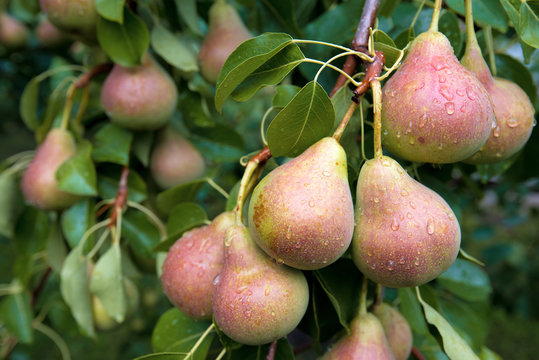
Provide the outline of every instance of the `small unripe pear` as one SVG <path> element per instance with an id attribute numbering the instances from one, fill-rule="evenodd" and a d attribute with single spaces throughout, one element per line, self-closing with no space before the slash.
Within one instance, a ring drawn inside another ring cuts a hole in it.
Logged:
<path id="1" fill-rule="evenodd" d="M 196 179 L 202 176 L 205 170 L 205 164 L 204 159 L 199 151 L 185 138 L 170 127 L 166 127 L 159 135 L 157 139 L 157 143 L 153 150 L 150 161 L 150 167 L 152 175 L 158 185 L 163 188 L 170 188 Z"/>
<path id="2" fill-rule="evenodd" d="M 451 208 L 438 194 L 411 178 L 396 161 L 386 156 L 369 160 L 362 167 L 358 178 L 356 206 L 356 226 L 352 243 L 352 258 L 362 273 L 375 282 L 384 286 L 397 288 L 402 287 L 419 286 L 435 278 L 446 270 L 454 263 L 459 251 L 461 234 L 459 224 Z"/>
<path id="3" fill-rule="evenodd" d="M 210 9 L 209 16 L 209 30 L 201 46 L 199 53 L 199 58 L 202 75 L 211 83 L 216 83 L 221 69 L 229 55 L 243 42 L 252 37 L 234 8 L 223 0 L 217 0 Z"/>
<path id="4" fill-rule="evenodd" d="M 224 333 L 235 341 L 249 345 L 259 345 L 269 343 L 289 334 L 299 323 L 306 311 L 309 299 L 309 291 L 306 279 L 301 271 L 277 264 L 254 244 L 248 229 L 243 224 L 236 224 L 228 229 L 225 235 L 225 257 L 222 272 L 215 278 L 214 285 L 213 306 L 214 320 Z"/>
<path id="5" fill-rule="evenodd" d="M 314 144 L 297 157 L 274 170 L 261 180 L 254 190 L 249 204 L 249 226 L 254 239 L 263 250 L 278 261 L 295 268 L 308 270 L 319 269 L 336 261 L 348 248 L 353 234 L 354 224 L 354 210 L 348 180 L 346 154 L 340 144 L 333 138 L 327 137 Z"/>
<path id="6" fill-rule="evenodd" d="M 330 350 L 319 360 L 342 360 L 346 359 L 357 360 L 391 360 L 395 359 L 385 336 L 383 327 L 379 320 L 371 313 L 365 313 L 357 316 L 352 322 L 350 327 L 352 332 L 346 335 L 330 348 Z"/>
<path id="7" fill-rule="evenodd" d="M 24 173 L 21 183 L 24 197 L 31 204 L 39 208 L 46 210 L 58 210 L 66 208 L 72 205 L 81 198 L 80 196 L 68 193 L 59 189 L 55 174 L 58 168 L 76 152 L 76 147 L 74 139 L 70 132 L 62 129 L 52 129 L 47 135 L 44 141 L 37 149 L 35 156 Z"/>
<path id="8" fill-rule="evenodd" d="M 127 67 L 116 64 L 104 82 L 101 94 L 101 99 L 106 112 L 112 122 L 124 127 L 135 130 L 153 130 L 161 127 L 167 123 L 176 108 L 178 95 L 176 86 L 169 74 L 154 60 L 148 56 L 144 56 L 141 66 Z"/>
<path id="9" fill-rule="evenodd" d="M 412 331 L 407 321 L 396 309 L 385 303 L 383 303 L 374 306 L 373 313 L 380 321 L 384 329 L 385 334 L 392 352 L 395 357 L 395 360 L 407 360 L 410 354 L 413 344 Z"/>
<path id="10" fill-rule="evenodd" d="M 6 13 L 0 13 L 0 44 L 7 48 L 12 49 L 19 48 L 25 46 L 28 42 L 29 36 L 29 32 L 27 27 L 22 23 L 18 20 L 12 16 Z"/>
<path id="11" fill-rule="evenodd" d="M 39 23 L 35 29 L 35 34 L 38 41 L 41 46 L 46 47 L 54 47 L 59 46 L 68 42 L 68 38 L 46 18 L 43 18 Z"/>
<path id="12" fill-rule="evenodd" d="M 224 254 L 224 235 L 227 229 L 235 223 L 234 213 L 226 212 L 214 219 L 210 225 L 199 227 L 187 232 L 170 248 L 162 267 L 162 274 L 161 279 L 164 291 L 172 303 L 188 316 L 195 319 L 210 319 L 212 315 L 212 295 L 214 290 L 213 281 L 222 269 Z"/>
<path id="13" fill-rule="evenodd" d="M 92 43 L 96 41 L 96 28 L 99 17 L 94 4 L 94 0 L 40 0 L 41 9 L 45 13 L 52 24 L 62 31 L 84 41 Z"/>
<path id="14" fill-rule="evenodd" d="M 108 314 L 101 301 L 97 296 L 92 295 L 92 307 L 94 322 L 98 330 L 105 331 L 114 329 L 121 324 Z M 124 278 L 123 280 L 126 298 L 127 309 L 126 314 L 126 318 L 133 314 L 138 307 L 139 301 L 139 293 L 135 284 L 128 278 Z"/>

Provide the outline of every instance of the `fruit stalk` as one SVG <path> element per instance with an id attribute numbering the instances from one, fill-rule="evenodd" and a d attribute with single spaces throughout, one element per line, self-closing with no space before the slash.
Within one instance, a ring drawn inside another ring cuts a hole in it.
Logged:
<path id="1" fill-rule="evenodd" d="M 466 35 L 466 41 L 468 45 L 469 46 L 473 45 L 473 47 L 478 46 L 477 41 L 476 34 L 475 34 L 473 17 L 472 8 L 472 0 L 465 0 L 465 13 Z"/>
<path id="2" fill-rule="evenodd" d="M 377 159 L 381 158 L 383 154 L 382 150 L 381 139 L 381 129 L 382 125 L 381 121 L 382 101 L 382 91 L 380 83 L 377 79 L 370 82 L 373 95 L 373 107 L 374 119 L 373 123 L 374 131 L 374 155 Z"/>
<path id="3" fill-rule="evenodd" d="M 434 10 L 433 13 L 430 26 L 428 31 L 435 32 L 439 31 L 438 30 L 438 26 L 439 20 L 442 4 L 442 0 L 435 0 Z"/>

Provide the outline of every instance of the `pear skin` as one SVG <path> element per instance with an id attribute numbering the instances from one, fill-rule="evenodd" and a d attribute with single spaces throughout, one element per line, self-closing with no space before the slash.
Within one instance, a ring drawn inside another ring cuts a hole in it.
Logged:
<path id="1" fill-rule="evenodd" d="M 221 69 L 229 55 L 243 42 L 253 37 L 246 28 L 236 10 L 224 0 L 217 0 L 210 9 L 209 14 L 209 30 L 202 44 L 198 55 L 200 64 L 201 73 L 207 81 L 214 84 L 216 83 Z"/>
<path id="2" fill-rule="evenodd" d="M 164 291 L 171 302 L 183 312 L 194 319 L 211 319 L 212 311 L 213 280 L 220 272 L 222 268 L 224 255 L 224 235 L 227 229 L 234 224 L 235 218 L 232 212 L 225 212 L 214 219 L 211 224 L 188 231 L 170 248 L 162 267 L 162 274 L 161 279 Z"/>
<path id="3" fill-rule="evenodd" d="M 146 55 L 143 59 L 143 65 L 132 67 L 126 67 L 116 64 L 104 82 L 101 94 L 101 99 L 106 112 L 112 122 L 123 127 L 135 130 L 154 130 L 166 124 L 172 115 L 176 107 L 178 95 L 176 86 L 172 79 L 157 62 Z"/>
<path id="4" fill-rule="evenodd" d="M 436 31 L 428 31 L 421 34 L 413 41 L 408 54 L 400 67 L 383 87 L 382 128 L 382 143 L 392 153 L 408 161 L 435 163 L 450 163 L 464 160 L 479 150 L 486 141 L 496 122 L 490 99 L 484 87 L 473 74 L 461 65 L 455 55 L 448 39 L 442 34 Z"/>
<path id="5" fill-rule="evenodd" d="M 83 41 L 90 43 L 95 43 L 97 36 L 96 32 L 99 16 L 94 4 L 94 0 L 40 0 L 41 9 L 47 16 L 50 22 L 62 31 Z"/>
<path id="6" fill-rule="evenodd" d="M 348 248 L 353 234 L 354 224 L 354 209 L 348 181 L 346 153 L 334 138 L 326 137 L 312 145 L 299 156 L 275 169 L 262 179 L 253 191 L 248 212 L 250 230 L 257 244 L 269 255 L 278 261 L 295 268 L 307 270 L 319 269 L 329 265 L 338 259 Z"/>
<path id="7" fill-rule="evenodd" d="M 534 108 L 526 93 L 514 82 L 504 79 L 493 77 L 485 61 L 482 56 L 481 51 L 476 41 L 469 41 L 464 55 L 460 63 L 474 73 L 486 89 L 491 99 L 497 124 L 492 130 L 486 143 L 473 155 L 464 162 L 475 164 L 489 164 L 504 160 L 517 153 L 525 144 L 531 135 L 534 124 Z"/>
<path id="8" fill-rule="evenodd" d="M 392 352 L 395 356 L 395 360 L 407 360 L 410 354 L 413 344 L 412 331 L 406 319 L 396 309 L 385 303 L 383 303 L 374 306 L 373 313 L 380 321 L 384 329 L 385 334 Z"/>
<path id="9" fill-rule="evenodd" d="M 204 159 L 199 151 L 186 139 L 170 127 L 166 127 L 160 134 L 157 139 L 157 143 L 152 152 L 150 163 L 150 169 L 153 177 L 158 185 L 163 188 L 170 188 L 196 179 L 202 176 L 205 170 L 205 164 Z"/>
<path id="10" fill-rule="evenodd" d="M 60 129 L 52 129 L 47 135 L 42 144 L 37 148 L 35 156 L 24 173 L 21 182 L 23 194 L 26 200 L 31 204 L 39 208 L 46 210 L 60 210 L 71 206 L 82 197 L 62 191 L 58 188 L 55 174 L 58 168 L 76 152 L 76 146 L 72 135 L 68 131 Z"/>
<path id="11" fill-rule="evenodd" d="M 15 49 L 23 47 L 28 44 L 29 36 L 29 31 L 27 27 L 21 22 L 17 19 L 10 15 L 6 13 L 0 13 L 0 44 L 10 49 Z"/>
<path id="12" fill-rule="evenodd" d="M 269 343 L 289 334 L 299 323 L 306 311 L 309 300 L 309 291 L 306 279 L 301 271 L 276 263 L 256 246 L 252 239 L 248 229 L 242 224 L 236 224 L 228 229 L 225 236 L 225 257 L 222 271 L 215 279 L 214 283 L 213 306 L 214 320 L 224 333 L 235 341 L 248 345 L 259 345 Z"/>
<path id="13" fill-rule="evenodd" d="M 331 348 L 320 360 L 341 360 L 345 359 L 356 360 L 393 360 L 395 359 L 392 353 L 387 340 L 385 336 L 383 327 L 379 320 L 371 313 L 359 315 L 351 322 L 351 332 L 343 337 L 335 344 Z"/>
<path id="14" fill-rule="evenodd" d="M 68 37 L 52 24 L 47 18 L 43 18 L 38 24 L 35 29 L 35 34 L 38 41 L 41 46 L 47 48 L 51 48 L 55 47 L 60 46 L 69 42 Z"/>
<path id="15" fill-rule="evenodd" d="M 449 268 L 456 259 L 460 246 L 461 233 L 459 224 L 451 208 L 438 194 L 411 178 L 396 161 L 385 156 L 367 161 L 362 167 L 358 178 L 356 208 L 356 226 L 352 243 L 352 258 L 362 273 L 375 282 L 387 287 L 397 288 L 402 287 L 419 286 L 435 278 Z"/>

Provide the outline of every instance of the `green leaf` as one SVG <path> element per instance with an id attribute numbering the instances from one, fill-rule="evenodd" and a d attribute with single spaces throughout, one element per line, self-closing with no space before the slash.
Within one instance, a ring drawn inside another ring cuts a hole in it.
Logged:
<path id="1" fill-rule="evenodd" d="M 124 214 L 122 221 L 122 234 L 128 241 L 134 252 L 145 258 L 149 258 L 153 257 L 152 248 L 159 243 L 161 237 L 159 231 L 153 223 L 148 218 L 144 213 L 131 209 Z"/>
<path id="2" fill-rule="evenodd" d="M 37 253 L 45 248 L 50 229 L 50 222 L 46 212 L 33 207 L 26 207 L 17 220 L 14 231 L 13 243 L 17 252 L 28 255 L 31 255 Z"/>
<path id="3" fill-rule="evenodd" d="M 539 48 L 539 19 L 537 15 L 530 7 L 528 3 L 524 1 L 521 5 L 520 10 L 520 19 L 518 31 L 520 38 L 526 43 L 531 46 L 535 48 Z"/>
<path id="4" fill-rule="evenodd" d="M 76 154 L 67 160 L 60 166 L 56 172 L 56 178 L 58 181 L 58 188 L 67 192 L 80 195 L 97 195 L 96 176 L 96 171 L 91 158 L 92 146 L 87 140 L 81 140 L 78 146 Z"/>
<path id="5" fill-rule="evenodd" d="M 176 352 L 161 352 L 159 353 L 155 353 L 142 356 L 136 358 L 133 360 L 174 360 L 183 359 L 185 354 L 184 353 Z"/>
<path id="6" fill-rule="evenodd" d="M 445 319 L 432 307 L 422 299 L 418 288 L 416 286 L 416 291 L 417 297 L 423 308 L 425 313 L 425 316 L 428 322 L 436 327 L 442 337 L 444 350 L 448 357 L 453 360 L 468 359 L 479 359 L 477 355 L 473 352 L 469 346 Z"/>
<path id="7" fill-rule="evenodd" d="M 207 159 L 217 163 L 228 162 L 234 162 L 243 155 L 245 146 L 243 138 L 233 126 L 221 123 L 215 123 L 213 126 L 209 127 L 193 129 L 190 140 L 203 155 Z"/>
<path id="8" fill-rule="evenodd" d="M 453 48 L 454 53 L 458 56 L 460 54 L 463 44 L 463 40 L 457 16 L 452 12 L 444 11 L 440 18 L 439 23 L 439 31 L 445 35 L 449 40 Z"/>
<path id="9" fill-rule="evenodd" d="M 97 162 L 110 162 L 122 165 L 127 165 L 129 162 L 129 153 L 133 137 L 132 132 L 116 125 L 109 123 L 102 127 L 94 136 L 94 147 L 92 153 L 93 160 Z"/>
<path id="10" fill-rule="evenodd" d="M 269 11 L 282 27 L 287 29 L 287 32 L 291 33 L 298 37 L 302 37 L 302 33 L 297 23 L 294 6 L 294 1 L 278 1 L 262 0 L 262 3 Z"/>
<path id="11" fill-rule="evenodd" d="M 385 58 L 385 65 L 388 67 L 392 67 L 399 58 L 401 51 L 397 47 L 393 41 L 387 34 L 380 30 L 376 30 L 374 34 L 374 38 L 375 44 L 374 43 L 375 50 L 378 50 L 384 52 Z"/>
<path id="12" fill-rule="evenodd" d="M 136 132 L 134 135 L 134 139 L 132 145 L 132 150 L 136 157 L 144 166 L 144 167 L 148 167 L 150 157 L 152 142 L 153 144 L 153 132 L 143 131 L 145 132 Z"/>
<path id="13" fill-rule="evenodd" d="M 474 21 L 481 25 L 489 25 L 505 34 L 508 24 L 506 14 L 502 5 L 501 5 L 499 0 L 475 0 L 472 5 L 473 9 Z M 446 0 L 446 4 L 453 10 L 461 15 L 465 14 L 464 0 Z"/>
<path id="14" fill-rule="evenodd" d="M 31 130 L 36 130 L 39 126 L 41 122 L 39 120 L 36 113 L 37 112 L 39 96 L 39 85 L 40 83 L 39 78 L 35 77 L 25 87 L 20 99 L 19 111 L 22 119 L 26 126 Z"/>
<path id="15" fill-rule="evenodd" d="M 167 239 L 161 242 L 154 247 L 153 252 L 166 252 L 174 242 L 178 240 L 182 235 L 186 231 L 203 224 L 208 220 L 204 209 L 196 203 L 188 202 L 184 202 L 173 208 L 168 218 L 166 226 L 167 234 Z"/>
<path id="16" fill-rule="evenodd" d="M 330 266 L 313 272 L 315 276 L 332 303 L 336 311 L 342 326 L 348 331 L 350 330 L 348 325 L 353 318 L 357 313 L 361 280 L 361 275 L 353 263 L 347 259 L 341 259 Z"/>
<path id="17" fill-rule="evenodd" d="M 191 123 L 193 126 L 204 127 L 210 127 L 216 125 L 209 110 L 205 98 L 198 93 L 189 91 L 184 91 L 179 95 L 178 107 L 181 113 L 184 117 L 183 119 L 187 124 Z"/>
<path id="18" fill-rule="evenodd" d="M 221 110 L 226 100 L 232 93 L 249 75 L 282 50 L 292 43 L 293 39 L 290 35 L 281 33 L 266 33 L 254 38 L 250 39 L 239 45 L 227 59 L 220 73 L 216 88 L 215 103 L 217 110 Z"/>
<path id="19" fill-rule="evenodd" d="M 419 303 L 411 288 L 399 288 L 398 293 L 400 304 L 400 311 L 404 317 L 405 317 L 414 333 L 421 334 L 429 334 L 428 328 L 426 323 Z"/>
<path id="20" fill-rule="evenodd" d="M 186 23 L 190 30 L 194 32 L 197 35 L 202 35 L 199 24 L 198 20 L 198 16 L 196 6 L 196 0 L 175 0 L 178 16 L 180 18 Z"/>
<path id="21" fill-rule="evenodd" d="M 193 320 L 176 308 L 173 308 L 164 313 L 159 319 L 154 329 L 152 336 L 152 345 L 155 352 L 178 352 L 187 353 L 211 324 L 210 322 Z M 214 334 L 209 334 L 195 353 L 192 359 L 205 359 Z"/>
<path id="22" fill-rule="evenodd" d="M 104 18 L 100 18 L 97 25 L 97 35 L 99 43 L 103 49 L 115 63 L 125 66 L 134 66 L 140 64 L 142 55 L 145 53 L 149 45 L 149 33 L 145 23 L 128 9 L 124 7 L 124 21 L 122 25 Z"/>
<path id="23" fill-rule="evenodd" d="M 157 195 L 156 204 L 159 210 L 166 213 L 170 213 L 174 207 L 178 204 L 182 202 L 190 201 L 194 200 L 198 192 L 207 181 L 204 179 L 199 179 L 192 182 L 186 183 L 172 188 L 162 192 Z"/>
<path id="24" fill-rule="evenodd" d="M 127 309 L 127 303 L 123 280 L 121 262 L 121 253 L 119 243 L 115 242 L 111 246 L 98 260 L 92 272 L 90 283 L 90 289 L 92 293 L 98 297 L 107 313 L 119 323 L 123 322 Z"/>
<path id="25" fill-rule="evenodd" d="M 357 138 L 361 128 L 361 115 L 359 109 L 356 110 L 350 119 L 341 137 L 340 142 L 346 153 L 347 159 L 349 164 L 353 163 L 353 161 L 359 161 L 360 155 L 360 144 L 358 144 Z M 348 109 L 351 103 L 353 94 L 351 90 L 347 87 L 343 86 L 335 93 L 331 99 L 335 112 L 335 121 L 333 127 L 334 131 L 338 127 L 341 121 Z M 364 109 L 366 109 L 365 105 L 367 104 L 366 100 L 363 100 Z M 356 169 L 353 173 L 357 173 Z M 350 171 L 350 176 L 353 174 Z"/>
<path id="26" fill-rule="evenodd" d="M 95 337 L 92 307 L 89 288 L 88 269 L 89 264 L 87 258 L 83 256 L 82 251 L 83 247 L 79 245 L 70 252 L 65 261 L 60 276 L 61 280 L 60 285 L 61 294 L 67 304 L 70 308 L 73 315 L 78 324 L 86 336 Z"/>
<path id="27" fill-rule="evenodd" d="M 281 109 L 285 107 L 301 89 L 300 87 L 293 85 L 278 85 L 275 90 L 275 94 L 272 101 L 272 106 L 277 109 Z"/>
<path id="28" fill-rule="evenodd" d="M 67 241 L 72 248 L 78 245 L 84 234 L 95 222 L 94 206 L 95 202 L 90 199 L 83 199 L 64 211 L 61 216 L 62 231 Z"/>
<path id="29" fill-rule="evenodd" d="M 162 26 L 158 25 L 152 29 L 151 36 L 151 44 L 156 53 L 158 54 L 170 64 L 185 72 L 191 72 L 198 71 L 198 61 L 196 56 L 189 47 L 184 44 L 178 37 L 170 32 Z"/>
<path id="30" fill-rule="evenodd" d="M 22 203 L 20 193 L 19 186 L 13 174 L 6 172 L 0 173 L 0 235 L 10 238 L 13 236 L 13 232 L 17 217 L 19 213 L 20 204 Z"/>
<path id="31" fill-rule="evenodd" d="M 483 360 L 502 360 L 502 357 L 497 354 L 488 348 L 487 347 L 483 347 L 481 352 L 480 355 L 480 359 Z"/>
<path id="32" fill-rule="evenodd" d="M 480 267 L 467 261 L 463 260 L 457 259 L 451 267 L 437 278 L 438 283 L 465 300 L 473 301 L 486 300 L 492 290 L 488 276 Z"/>
<path id="33" fill-rule="evenodd" d="M 30 303 L 30 295 L 27 293 L 17 293 L 5 297 L 0 304 L 0 321 L 6 328 L 13 335 L 22 343 L 33 343 L 33 329 L 32 325 L 33 315 Z"/>
<path id="34" fill-rule="evenodd" d="M 321 85 L 313 81 L 311 81 L 303 87 L 287 106 L 280 111 L 270 124 L 267 131 L 267 138 L 270 150 L 273 156 L 283 156 L 294 157 L 301 153 L 315 142 L 329 134 L 333 126 L 335 118 L 335 114 L 331 100 Z"/>
<path id="35" fill-rule="evenodd" d="M 116 169 L 117 171 L 107 174 L 100 172 L 98 180 L 98 192 L 100 197 L 104 199 L 113 199 L 116 195 L 118 188 L 118 184 L 121 174 L 121 169 Z M 130 169 L 127 182 L 128 188 L 128 193 L 127 197 L 130 201 L 141 202 L 147 198 L 147 186 L 142 177 L 132 169 Z"/>
<path id="36" fill-rule="evenodd" d="M 50 230 L 48 240 L 47 239 L 46 256 L 47 264 L 52 268 L 55 273 L 60 273 L 62 266 L 67 254 L 67 248 L 64 242 L 60 228 L 57 223 L 53 223 Z"/>
<path id="37" fill-rule="evenodd" d="M 95 6 L 98 13 L 103 17 L 108 20 L 116 22 L 122 25 L 123 21 L 123 13 L 124 15 L 123 8 L 126 0 L 94 0 Z"/>
<path id="38" fill-rule="evenodd" d="M 230 95 L 235 101 L 245 101 L 252 97 L 258 90 L 265 86 L 278 84 L 296 67 L 304 61 L 305 57 L 299 48 L 296 44 L 290 44 L 276 54 L 261 66 L 247 76 Z"/>

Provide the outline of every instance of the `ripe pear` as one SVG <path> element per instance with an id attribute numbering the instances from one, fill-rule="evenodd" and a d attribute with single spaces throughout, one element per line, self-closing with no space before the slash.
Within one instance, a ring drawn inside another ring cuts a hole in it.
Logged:
<path id="1" fill-rule="evenodd" d="M 375 305 L 373 309 L 373 314 L 378 318 L 382 325 L 391 350 L 395 357 L 395 360 L 404 360 L 408 359 L 413 345 L 413 341 L 411 329 L 407 321 L 398 310 L 385 303 L 380 303 L 382 304 Z"/>
<path id="2" fill-rule="evenodd" d="M 2 45 L 9 49 L 14 49 L 19 48 L 25 46 L 28 42 L 29 36 L 29 32 L 27 27 L 21 22 L 17 19 L 10 15 L 6 13 L 0 13 L 0 45 Z"/>
<path id="3" fill-rule="evenodd" d="M 154 130 L 161 127 L 167 123 L 176 108 L 178 95 L 175 83 L 165 70 L 154 60 L 146 54 L 142 61 L 142 65 L 131 67 L 126 67 L 116 64 L 104 82 L 101 94 L 101 99 L 106 112 L 112 122 L 124 127 L 135 130 Z"/>
<path id="4" fill-rule="evenodd" d="M 47 16 L 51 23 L 64 32 L 86 42 L 93 43 L 96 41 L 96 29 L 99 16 L 94 4 L 94 0 L 40 0 L 40 5 L 42 10 Z"/>
<path id="5" fill-rule="evenodd" d="M 234 224 L 235 218 L 232 212 L 225 212 L 214 219 L 211 224 L 193 229 L 185 233 L 170 249 L 163 264 L 161 279 L 164 291 L 172 303 L 188 316 L 195 319 L 211 319 L 212 309 L 213 279 L 221 272 L 224 255 L 224 235 L 227 229 Z"/>
<path id="6" fill-rule="evenodd" d="M 534 108 L 526 93 L 516 84 L 508 80 L 493 77 L 482 55 L 474 33 L 468 40 L 465 53 L 461 61 L 462 65 L 474 73 L 486 89 L 491 99 L 497 124 L 491 131 L 487 141 L 479 150 L 464 162 L 475 164 L 488 164 L 507 159 L 516 153 L 525 145 L 531 134 L 534 124 Z"/>
<path id="7" fill-rule="evenodd" d="M 213 306 L 213 312 L 215 321 L 225 334 L 234 340 L 243 344 L 252 345 L 259 345 L 271 342 L 285 336 L 293 330 L 299 323 L 306 311 L 309 299 L 309 291 L 306 279 L 301 271 L 276 263 L 259 249 L 253 241 L 248 229 L 242 224 L 236 224 L 228 229 L 225 235 L 225 257 L 222 271 L 215 279 L 214 283 Z"/>
<path id="8" fill-rule="evenodd" d="M 59 46 L 68 42 L 68 38 L 46 18 L 43 18 L 38 24 L 35 30 L 35 34 L 38 41 L 41 46 L 46 48 L 55 47 Z"/>
<path id="9" fill-rule="evenodd" d="M 250 201 L 248 217 L 250 230 L 257 244 L 269 255 L 277 260 L 295 268 L 309 270 L 320 269 L 336 261 L 348 248 L 353 234 L 354 224 L 354 209 L 348 181 L 346 152 L 334 138 L 326 137 L 314 144 L 297 157 L 274 170 L 261 180 L 254 190 Z"/>
<path id="10" fill-rule="evenodd" d="M 236 10 L 224 0 L 217 0 L 210 9 L 209 14 L 209 29 L 199 51 L 199 59 L 201 72 L 205 79 L 211 83 L 216 83 L 221 69 L 229 55 L 243 42 L 251 38 L 252 36 L 245 26 Z"/>
<path id="11" fill-rule="evenodd" d="M 382 325 L 378 319 L 372 313 L 364 313 L 355 317 L 350 326 L 351 332 L 343 337 L 335 344 L 331 348 L 320 360 L 341 360 L 345 359 L 358 360 L 391 360 L 395 359 L 392 353 L 384 332 Z"/>
<path id="12" fill-rule="evenodd" d="M 385 156 L 367 161 L 362 167 L 358 178 L 356 208 L 356 226 L 352 243 L 352 257 L 361 272 L 370 279 L 384 286 L 396 288 L 421 285 L 437 277 L 452 265 L 458 255 L 461 234 L 458 221 L 450 207 L 438 194 L 411 178 L 396 161 Z"/>
<path id="13" fill-rule="evenodd" d="M 489 97 L 485 89 L 473 74 L 461 65 L 455 55 L 448 39 L 441 32 L 430 30 L 421 34 L 412 42 L 408 55 L 400 67 L 383 87 L 382 110 L 382 142 L 390 152 L 406 160 L 433 163 L 448 163 L 461 161 L 471 156 L 486 142 L 491 130 L 495 125 L 495 118 Z"/>
<path id="14" fill-rule="evenodd" d="M 170 188 L 196 179 L 202 176 L 205 170 L 205 164 L 204 159 L 199 151 L 185 138 L 170 127 L 166 127 L 158 136 L 157 143 L 153 150 L 150 161 L 150 167 L 152 175 L 158 185 L 164 188 Z"/>
<path id="15" fill-rule="evenodd" d="M 21 184 L 24 197 L 31 204 L 39 208 L 47 210 L 60 210 L 69 207 L 79 200 L 80 196 L 68 193 L 59 189 L 57 185 L 55 174 L 58 168 L 76 152 L 76 147 L 74 139 L 69 131 L 61 129 L 52 129 L 47 135 L 42 144 L 37 148 L 35 156 L 24 173 L 22 179 Z"/>

